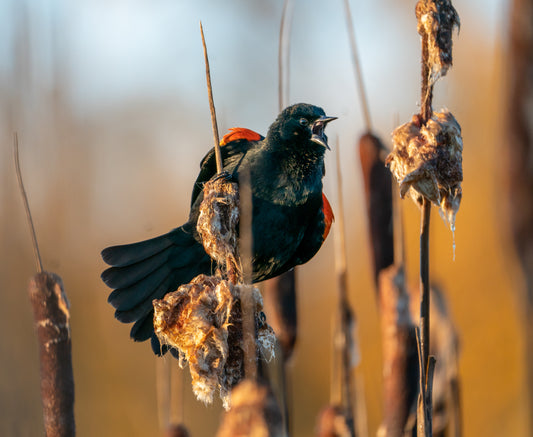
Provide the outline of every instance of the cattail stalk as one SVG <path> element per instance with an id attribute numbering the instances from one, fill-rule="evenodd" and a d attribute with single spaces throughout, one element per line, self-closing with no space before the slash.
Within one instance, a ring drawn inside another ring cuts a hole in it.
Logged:
<path id="1" fill-rule="evenodd" d="M 438 79 L 445 75 L 452 63 L 452 33 L 455 27 L 459 27 L 459 17 L 450 0 L 419 0 L 416 5 L 417 30 L 421 37 L 422 49 L 422 57 L 421 104 L 420 113 L 414 116 L 411 121 L 397 128 L 393 134 L 394 149 L 386 161 L 399 183 L 401 196 L 408 194 L 421 208 L 420 261 L 420 323 L 418 332 L 420 388 L 417 419 L 417 436 L 432 436 L 432 379 L 435 361 L 429 356 L 430 344 L 429 230 L 431 209 L 431 203 L 438 205 L 453 232 L 455 228 L 455 217 L 459 207 L 462 195 L 462 139 L 460 126 L 450 112 L 434 113 L 432 108 L 433 86 Z"/>
<path id="2" fill-rule="evenodd" d="M 251 187 L 250 172 L 242 170 L 239 177 L 240 225 L 239 251 L 242 269 L 243 285 L 241 289 L 242 318 L 243 330 L 244 362 L 244 373 L 246 378 L 252 380 L 256 380 L 257 376 L 257 359 L 255 335 L 255 314 L 254 305 L 252 297 L 252 243 L 253 239 L 252 230 L 252 194 Z"/>
<path id="3" fill-rule="evenodd" d="M 46 437 L 71 437 L 75 435 L 74 400 L 74 382 L 72 366 L 70 318 L 69 303 L 63 285 L 62 279 L 56 274 L 44 271 L 41 259 L 28 200 L 23 183 L 18 152 L 18 136 L 14 134 L 14 149 L 15 167 L 19 185 L 31 233 L 35 259 L 38 272 L 30 281 L 28 290 L 33 311 L 35 327 L 39 345 L 41 393 L 45 431 Z"/>
<path id="4" fill-rule="evenodd" d="M 352 375 L 352 356 L 354 355 L 355 341 L 352 334 L 352 329 L 355 323 L 355 317 L 348 300 L 347 267 L 345 242 L 344 209 L 342 190 L 342 177 L 340 167 L 340 153 L 337 145 L 336 149 L 338 217 L 335 235 L 335 250 L 337 289 L 337 311 L 335 317 L 335 328 L 334 339 L 336 364 L 337 374 L 332 382 L 333 387 L 337 387 L 338 392 L 336 401 L 342 408 L 348 429 L 351 436 L 356 436 L 355 427 L 353 396 L 354 385 Z"/>

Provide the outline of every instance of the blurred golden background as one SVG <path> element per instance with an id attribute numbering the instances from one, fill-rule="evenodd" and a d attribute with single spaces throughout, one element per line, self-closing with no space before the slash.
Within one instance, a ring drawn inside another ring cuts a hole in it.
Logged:
<path id="1" fill-rule="evenodd" d="M 32 210 L 44 266 L 62 276 L 71 305 L 74 374 L 76 387 L 75 409 L 78 435 L 146 436 L 159 434 L 156 395 L 156 362 L 148 344 L 135 344 L 129 338 L 129 327 L 116 321 L 106 300 L 109 291 L 98 278 L 105 266 L 98 253 L 106 246 L 141 240 L 164 233 L 186 221 L 192 184 L 201 158 L 213 144 L 198 21 L 203 21 L 210 57 L 215 101 L 221 131 L 234 126 L 247 127 L 264 134 L 278 112 L 277 49 L 283 1 L 125 1 L 6 0 L 0 4 L 1 182 L 0 251 L 0 436 L 43 435 L 37 346 L 27 291 L 28 280 L 34 273 L 32 248 L 12 161 L 12 134 L 18 131 L 22 170 Z M 464 436 L 530 436 L 524 362 L 524 333 L 519 297 L 524 284 L 508 237 L 503 134 L 508 2 L 474 0 L 455 4 L 461 19 L 461 32 L 454 37 L 454 67 L 436 87 L 434 109 L 449 108 L 462 126 L 464 145 L 463 202 L 457 218 L 455 261 L 453 257 L 453 236 L 434 209 L 431 230 L 431 280 L 443 287 L 461 338 L 460 370 Z M 342 2 L 294 1 L 290 45 L 290 104 L 305 100 L 340 118 L 327 128 L 331 146 L 340 148 L 345 193 L 350 298 L 357 315 L 361 358 L 357 373 L 363 378 L 369 433 L 374 436 L 380 422 L 382 385 L 380 331 L 369 257 L 362 183 L 356 146 L 364 125 L 355 85 Z M 414 14 L 414 2 L 383 0 L 351 3 L 374 129 L 389 147 L 392 128 L 418 111 L 420 46 Z M 290 374 L 294 435 L 307 436 L 313 434 L 317 412 L 328 403 L 332 320 L 335 293 L 333 240 L 331 236 L 317 256 L 298 271 L 299 335 Z M 186 382 L 184 415 L 193 436 L 213 436 L 221 415 L 220 401 L 207 408 L 195 400 Z M 417 282 L 419 213 L 412 202 L 404 201 L 408 278 Z M 335 210 L 334 155 L 330 153 L 325 188 Z"/>

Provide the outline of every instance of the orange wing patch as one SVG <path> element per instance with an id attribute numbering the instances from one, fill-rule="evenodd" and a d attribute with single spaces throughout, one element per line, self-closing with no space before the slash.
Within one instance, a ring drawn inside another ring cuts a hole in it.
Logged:
<path id="1" fill-rule="evenodd" d="M 323 239 L 324 241 L 327 237 L 330 231 L 332 224 L 334 221 L 334 215 L 330 204 L 324 193 L 322 195 L 323 203 L 322 210 L 324 215 L 325 227 L 323 235 Z"/>
<path id="2" fill-rule="evenodd" d="M 240 128 L 230 128 L 228 133 L 224 135 L 221 141 L 220 140 L 220 145 L 223 146 L 233 141 L 240 140 L 244 139 L 250 141 L 256 141 L 261 140 L 261 135 L 249 129 L 244 128 Z"/>

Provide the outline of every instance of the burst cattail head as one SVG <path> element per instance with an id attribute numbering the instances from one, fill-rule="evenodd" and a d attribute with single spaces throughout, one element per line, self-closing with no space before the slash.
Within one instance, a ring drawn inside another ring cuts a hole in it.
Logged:
<path id="1" fill-rule="evenodd" d="M 216 437 L 252 436 L 259 437 L 274 437 L 283 435 L 282 418 L 281 414 L 275 398 L 269 388 L 255 381 L 249 380 L 245 380 L 232 390 L 231 409 L 224 417 Z"/>
<path id="2" fill-rule="evenodd" d="M 420 0 L 416 6 L 416 15 L 418 22 L 417 31 L 423 37 L 425 45 L 424 50 L 427 50 L 429 66 L 430 84 L 434 84 L 439 78 L 445 75 L 448 69 L 452 64 L 452 33 L 454 28 L 460 26 L 460 22 L 459 17 L 450 0 Z"/>
<path id="3" fill-rule="evenodd" d="M 167 294 L 162 300 L 154 300 L 154 329 L 162 344 L 166 344 L 178 350 L 182 367 L 188 362 L 192 379 L 193 390 L 198 399 L 206 403 L 212 403 L 214 394 L 218 389 L 225 408 L 229 408 L 230 391 L 243 377 L 244 368 L 243 363 L 241 293 L 243 287 L 235 285 L 221 278 L 199 275 L 190 282 L 179 287 L 177 291 Z M 274 354 L 275 339 L 273 331 L 266 322 L 262 309 L 263 304 L 261 294 L 257 288 L 253 288 L 252 293 L 254 308 L 256 344 L 261 354 L 266 360 L 270 360 Z"/>
<path id="4" fill-rule="evenodd" d="M 400 193 L 403 198 L 407 193 L 420 206 L 424 197 L 439 207 L 441 214 L 453 230 L 455 220 L 455 216 L 459 208 L 462 194 L 461 182 L 463 178 L 462 167 L 462 139 L 460 126 L 451 113 L 447 111 L 439 113 L 433 113 L 431 118 L 423 126 L 418 115 L 413 116 L 412 121 L 398 127 L 392 134 L 393 150 L 388 157 L 386 163 L 397 180 L 400 186 Z"/>
<path id="5" fill-rule="evenodd" d="M 237 231 L 239 220 L 239 193 L 237 184 L 229 182 L 223 177 L 219 177 L 206 182 L 204 186 L 204 197 L 200 206 L 200 211 L 197 223 L 197 230 L 202 240 L 205 251 L 220 265 L 225 266 L 229 275 L 233 273 L 240 277 L 240 265 L 237 261 L 238 259 Z"/>

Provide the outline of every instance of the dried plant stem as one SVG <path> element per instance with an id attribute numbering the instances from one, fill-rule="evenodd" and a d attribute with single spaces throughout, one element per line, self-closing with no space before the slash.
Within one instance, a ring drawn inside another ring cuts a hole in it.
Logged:
<path id="1" fill-rule="evenodd" d="M 243 274 L 243 281 L 244 285 L 241 289 L 242 319 L 243 326 L 244 372 L 246 379 L 257 380 L 257 358 L 255 336 L 255 311 L 252 296 L 252 244 L 253 240 L 252 229 L 252 196 L 250 175 L 249 171 L 242 170 L 239 176 L 240 221 L 240 227 L 239 250 Z"/>
<path id="2" fill-rule="evenodd" d="M 171 372 L 169 361 L 165 359 L 161 359 L 160 357 L 156 357 L 155 361 L 156 369 L 156 392 L 157 400 L 158 418 L 160 430 L 166 430 L 170 421 L 170 399 L 171 395 L 170 390 L 170 383 L 171 379 L 170 370 Z"/>
<path id="3" fill-rule="evenodd" d="M 407 271 L 405 251 L 405 238 L 404 234 L 402 204 L 398 186 L 392 183 L 392 192 L 394 193 L 392 197 L 393 223 L 393 257 L 396 264 L 403 267 Z"/>
<path id="4" fill-rule="evenodd" d="M 206 77 L 209 101 L 211 116 L 212 125 L 214 137 L 215 156 L 216 158 L 217 172 L 220 173 L 223 171 L 223 163 L 220 149 L 219 140 L 219 135 L 216 114 L 213 96 L 209 63 L 205 39 L 203 29 L 202 23 L 200 21 L 200 27 L 203 47 L 204 57 L 206 72 Z"/>
<path id="5" fill-rule="evenodd" d="M 275 331 L 283 353 L 282 358 L 285 365 L 292 354 L 296 340 L 297 328 L 296 297 L 296 289 L 295 268 L 275 278 L 265 281 L 263 290 L 265 298 L 265 307 L 269 309 L 269 320 Z M 290 87 L 288 79 L 289 73 L 289 62 L 290 41 L 287 37 L 290 33 L 291 20 L 290 16 L 291 0 L 284 0 L 279 36 L 278 59 L 278 104 L 280 113 L 287 102 Z M 284 368 L 281 372 L 286 373 L 288 369 Z M 285 386 L 282 391 L 287 391 Z"/>
<path id="6" fill-rule="evenodd" d="M 37 241 L 37 239 L 32 217 L 26 192 L 24 186 L 20 166 L 19 155 L 18 140 L 18 136 L 16 132 L 15 132 L 13 137 L 14 141 L 14 157 L 15 167 L 18 183 L 26 214 L 32 240 L 32 245 L 36 264 L 36 268 L 39 273 L 43 273 L 43 266 Z"/>
<path id="7" fill-rule="evenodd" d="M 217 172 L 220 175 L 223 171 L 223 162 L 221 153 L 218 127 L 213 95 L 210 70 L 206 44 L 202 24 L 200 21 L 200 26 L 206 72 L 206 78 L 212 125 L 214 140 L 215 158 L 216 162 Z M 237 272 L 232 268 L 233 264 L 229 254 L 226 262 L 228 279 L 233 283 L 237 283 Z"/>
<path id="8" fill-rule="evenodd" d="M 351 331 L 355 317 L 348 302 L 347 269 L 345 241 L 344 210 L 342 191 L 342 176 L 340 168 L 340 156 L 339 147 L 336 147 L 337 185 L 338 210 L 335 237 L 335 251 L 338 303 L 335 326 L 335 354 L 338 365 L 333 367 L 337 369 L 338 374 L 334 376 L 333 384 L 339 387 L 338 392 L 339 399 L 346 421 L 351 436 L 356 436 L 353 403 L 353 384 L 351 368 L 351 359 L 354 342 Z"/>
<path id="9" fill-rule="evenodd" d="M 288 21 L 290 0 L 284 0 L 283 8 L 280 26 L 278 56 L 278 106 L 280 112 L 285 107 L 288 95 L 288 84 L 285 90 L 285 78 L 289 76 L 288 59 L 289 61 L 289 50 L 290 46 L 285 36 L 290 33 L 290 16 Z"/>
<path id="10" fill-rule="evenodd" d="M 156 387 L 158 414 L 160 429 L 169 436 L 170 430 L 184 429 L 184 370 L 176 370 L 172 359 L 164 358 L 156 357 Z"/>
<path id="11" fill-rule="evenodd" d="M 170 377 L 170 390 L 171 390 L 169 402 L 169 418 L 170 424 L 185 424 L 185 419 L 184 409 L 185 403 L 185 397 L 184 393 L 185 387 L 185 374 L 184 370 L 176 371 L 175 366 L 168 366 L 171 372 Z M 166 360 L 170 362 L 170 359 Z"/>
<path id="12" fill-rule="evenodd" d="M 420 254 L 420 310 L 419 343 L 420 391 L 418 414 L 418 428 L 417 433 L 418 437 L 430 437 L 432 434 L 432 383 L 435 359 L 429 356 L 430 344 L 430 296 L 429 273 L 429 236 L 430 224 L 431 202 L 424 197 L 421 213 Z"/>
<path id="13" fill-rule="evenodd" d="M 429 325 L 430 327 L 430 295 L 429 272 L 429 233 L 430 223 L 431 203 L 428 199 L 424 199 L 421 215 L 420 251 L 420 293 L 421 297 L 420 310 L 420 319 L 421 345 L 423 364 L 426 369 L 429 358 L 430 338 Z"/>
<path id="14" fill-rule="evenodd" d="M 188 435 L 184 417 L 184 370 L 177 370 L 169 358 L 163 359 L 158 357 L 156 361 L 157 381 L 157 396 L 160 427 L 165 436 L 184 436 Z"/>
<path id="15" fill-rule="evenodd" d="M 279 381 L 281 396 L 281 406 L 283 413 L 285 431 L 287 435 L 291 435 L 292 420 L 290 421 L 292 401 L 290 394 L 290 370 L 288 364 L 293 351 L 297 336 L 296 285 L 296 269 L 293 269 L 265 282 L 263 288 L 264 302 L 270 324 L 274 329 L 281 351 L 281 356 L 279 368 Z M 289 73 L 290 69 L 290 34 L 292 22 L 291 11 L 291 0 L 284 0 L 283 8 L 280 25 L 278 48 L 278 108 L 280 113 L 289 101 L 290 89 Z"/>
<path id="16" fill-rule="evenodd" d="M 290 414 L 292 402 L 290 390 L 291 385 L 290 380 L 290 374 L 289 361 L 294 349 L 297 337 L 296 281 L 295 274 L 295 269 L 276 277 L 265 281 L 263 287 L 264 304 L 268 322 L 275 332 L 279 347 L 281 351 L 279 361 L 279 381 L 281 396 L 281 406 L 284 418 L 286 434 L 291 435 L 290 428 L 292 424 L 290 420 Z"/>
<path id="17" fill-rule="evenodd" d="M 359 91 L 360 98 L 365 122 L 365 126 L 368 133 L 372 132 L 372 126 L 368 101 L 364 84 L 359 58 L 356 41 L 353 21 L 350 7 L 349 0 L 344 0 L 345 10 L 345 14 L 347 25 L 354 69 L 356 84 Z"/>
<path id="18" fill-rule="evenodd" d="M 434 357 L 430 356 L 428 359 L 427 366 L 424 365 L 423 360 L 423 355 L 420 328 L 416 330 L 417 337 L 417 341 L 420 373 L 419 384 L 420 393 L 419 393 L 417 413 L 417 437 L 432 437 L 433 433 L 432 424 L 432 399 L 433 379 L 436 361 Z"/>
<path id="19" fill-rule="evenodd" d="M 428 45 L 427 41 L 429 37 L 424 33 L 422 36 L 422 48 L 421 77 L 422 81 L 421 88 L 421 109 L 420 113 L 421 117 L 421 124 L 424 125 L 431 118 L 432 112 L 433 85 L 430 81 L 430 66 L 428 58 L 429 56 Z"/>

